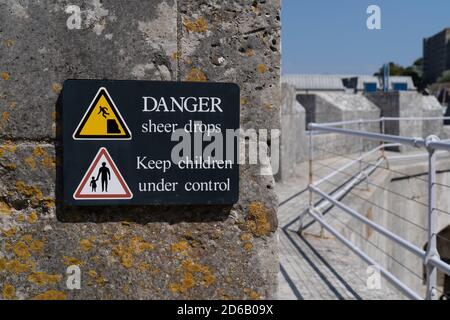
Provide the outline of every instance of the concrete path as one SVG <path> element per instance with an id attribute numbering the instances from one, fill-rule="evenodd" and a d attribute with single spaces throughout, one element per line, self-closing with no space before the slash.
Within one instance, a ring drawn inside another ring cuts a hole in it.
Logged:
<path id="1" fill-rule="evenodd" d="M 317 224 L 312 224 L 306 231 L 304 236 L 299 236 L 297 232 L 299 225 L 297 218 L 300 213 L 307 208 L 308 198 L 308 191 L 306 191 L 308 170 L 306 164 L 298 166 L 296 174 L 290 180 L 276 186 L 276 190 L 280 199 L 279 218 L 280 266 L 278 299 L 323 299 L 327 300 L 344 299 L 404 299 L 403 295 L 392 288 L 383 281 L 381 289 L 376 290 L 367 288 L 367 264 L 349 250 L 340 242 L 327 233 L 323 239 L 319 237 L 320 233 Z M 314 172 L 322 176 L 330 172 L 326 167 L 316 168 Z M 339 165 L 335 159 L 321 161 L 325 164 L 332 161 L 334 166 Z"/>

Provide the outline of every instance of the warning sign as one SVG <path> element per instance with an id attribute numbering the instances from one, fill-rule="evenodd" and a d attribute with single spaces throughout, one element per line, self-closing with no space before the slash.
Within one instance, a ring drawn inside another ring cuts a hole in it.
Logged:
<path id="1" fill-rule="evenodd" d="M 107 150 L 108 149 L 101 147 L 77 188 L 73 196 L 76 200 L 92 200 L 115 199 L 131 199 L 133 195 Z"/>
<path id="2" fill-rule="evenodd" d="M 122 139 L 127 140 L 131 139 L 131 133 L 120 113 L 105 87 L 101 87 L 98 91 L 75 131 L 72 137 L 76 140 L 117 140 Z"/>

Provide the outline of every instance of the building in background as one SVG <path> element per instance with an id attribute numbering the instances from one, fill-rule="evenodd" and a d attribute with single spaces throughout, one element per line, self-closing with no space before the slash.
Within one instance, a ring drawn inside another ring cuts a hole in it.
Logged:
<path id="1" fill-rule="evenodd" d="M 442 31 L 428 38 L 425 38 L 423 42 L 424 71 L 424 80 L 425 84 L 430 84 L 435 83 L 440 76 L 447 70 L 450 70 L 450 28 L 447 28 Z"/>
<path id="2" fill-rule="evenodd" d="M 297 93 L 301 93 L 332 92 L 365 93 L 374 92 L 383 90 L 383 82 L 381 77 L 369 75 L 330 75 L 293 74 L 282 76 L 282 82 L 287 83 L 295 87 Z M 414 84 L 412 77 L 408 76 L 389 76 L 389 91 L 418 91 Z"/>

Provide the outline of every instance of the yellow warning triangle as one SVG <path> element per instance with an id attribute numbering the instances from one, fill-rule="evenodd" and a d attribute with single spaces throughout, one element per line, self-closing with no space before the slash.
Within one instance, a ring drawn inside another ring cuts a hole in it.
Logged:
<path id="1" fill-rule="evenodd" d="M 76 140 L 111 140 L 122 139 L 127 140 L 131 139 L 131 133 L 120 113 L 105 87 L 101 87 L 98 91 L 75 131 L 72 137 Z"/>

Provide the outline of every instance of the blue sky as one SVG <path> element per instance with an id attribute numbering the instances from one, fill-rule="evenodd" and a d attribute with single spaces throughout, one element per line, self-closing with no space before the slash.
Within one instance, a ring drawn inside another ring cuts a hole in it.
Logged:
<path id="1" fill-rule="evenodd" d="M 440 31 L 445 27 L 450 27 L 450 0 L 335 0 L 282 0 L 282 74 L 290 73 L 355 74 L 373 74 L 384 62 L 393 61 L 406 66 L 411 64 L 417 58 L 422 57 L 422 42 L 424 37 L 428 37 Z M 382 30 L 368 30 L 366 26 L 367 15 L 366 10 L 370 4 L 375 4 L 381 7 L 381 20 Z"/>

